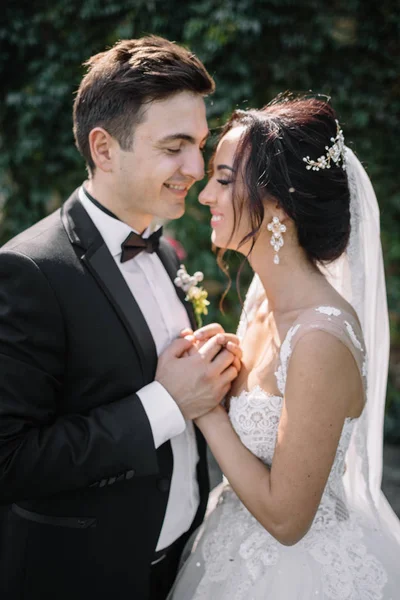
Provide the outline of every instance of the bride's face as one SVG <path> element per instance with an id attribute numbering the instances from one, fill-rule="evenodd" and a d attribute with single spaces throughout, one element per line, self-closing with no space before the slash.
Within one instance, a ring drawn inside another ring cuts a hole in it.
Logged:
<path id="1" fill-rule="evenodd" d="M 236 250 L 243 237 L 250 231 L 251 227 L 245 209 L 240 217 L 240 209 L 236 210 L 237 216 L 236 229 L 234 225 L 234 215 L 232 185 L 235 180 L 237 195 L 241 197 L 244 190 L 238 174 L 233 170 L 234 159 L 239 140 L 244 131 L 243 127 L 237 126 L 230 130 L 220 141 L 217 147 L 212 167 L 212 175 L 206 186 L 199 195 L 199 203 L 209 206 L 211 214 L 211 223 L 212 231 L 211 240 L 218 247 Z M 245 245 L 240 248 L 241 253 L 246 251 Z"/>

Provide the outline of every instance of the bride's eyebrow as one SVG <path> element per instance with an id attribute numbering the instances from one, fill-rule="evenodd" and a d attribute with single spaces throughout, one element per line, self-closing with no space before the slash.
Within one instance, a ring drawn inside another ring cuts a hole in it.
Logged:
<path id="1" fill-rule="evenodd" d="M 228 170 L 234 173 L 235 173 L 235 170 L 231 167 L 227 165 L 223 164 L 221 164 L 217 166 L 217 170 Z"/>

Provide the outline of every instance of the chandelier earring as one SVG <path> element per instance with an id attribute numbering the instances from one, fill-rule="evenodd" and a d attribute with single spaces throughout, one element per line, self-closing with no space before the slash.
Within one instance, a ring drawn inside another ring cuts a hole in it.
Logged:
<path id="1" fill-rule="evenodd" d="M 274 216 L 271 222 L 267 225 L 267 229 L 272 233 L 271 240 L 270 242 L 275 252 L 274 259 L 274 264 L 279 265 L 280 262 L 279 253 L 280 250 L 284 244 L 284 240 L 282 234 L 286 232 L 286 226 L 282 223 L 280 221 L 278 217 Z"/>

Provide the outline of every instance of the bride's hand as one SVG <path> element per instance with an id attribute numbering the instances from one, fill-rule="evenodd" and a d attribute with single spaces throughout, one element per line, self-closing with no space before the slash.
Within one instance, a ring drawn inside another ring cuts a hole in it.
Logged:
<path id="1" fill-rule="evenodd" d="M 200 350 L 207 341 L 216 335 L 220 336 L 218 342 L 234 355 L 234 360 L 233 365 L 239 373 L 241 367 L 242 351 L 240 347 L 240 339 L 234 334 L 226 333 L 220 324 L 214 323 L 205 326 L 193 332 L 190 328 L 185 329 L 180 333 L 180 337 L 193 338 L 193 349 L 187 353 L 189 354 L 195 352 L 195 349 Z"/>

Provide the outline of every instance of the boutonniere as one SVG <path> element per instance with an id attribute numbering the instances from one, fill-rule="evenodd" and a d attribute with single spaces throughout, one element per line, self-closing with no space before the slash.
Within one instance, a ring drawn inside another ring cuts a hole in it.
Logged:
<path id="1" fill-rule="evenodd" d="M 208 311 L 207 306 L 211 303 L 207 300 L 208 292 L 202 287 L 198 287 L 198 285 L 204 278 L 203 272 L 198 271 L 192 276 L 189 275 L 184 265 L 180 265 L 177 275 L 174 281 L 175 285 L 183 290 L 186 294 L 185 300 L 191 302 L 193 307 L 198 328 L 202 327 L 202 315 L 207 315 Z"/>

